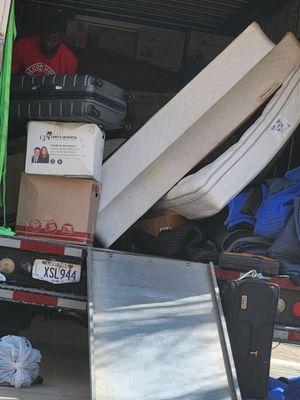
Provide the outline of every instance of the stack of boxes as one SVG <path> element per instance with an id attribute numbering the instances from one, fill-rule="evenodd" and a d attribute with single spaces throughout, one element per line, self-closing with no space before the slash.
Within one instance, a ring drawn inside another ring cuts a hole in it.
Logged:
<path id="1" fill-rule="evenodd" d="M 93 244 L 93 239 L 96 219 L 100 197 L 100 185 L 101 171 L 104 143 L 104 134 L 96 124 L 60 122 L 33 121 L 28 123 L 28 131 L 25 172 L 21 178 L 16 227 L 16 234 L 23 236 L 84 245 Z"/>

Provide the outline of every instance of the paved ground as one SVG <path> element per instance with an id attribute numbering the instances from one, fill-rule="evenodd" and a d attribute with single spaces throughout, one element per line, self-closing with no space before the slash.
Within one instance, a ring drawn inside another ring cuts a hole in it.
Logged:
<path id="1" fill-rule="evenodd" d="M 89 384 L 88 349 L 87 334 L 86 329 L 72 323 L 47 321 L 39 321 L 35 322 L 31 329 L 23 333 L 31 342 L 34 347 L 40 350 L 42 354 L 41 375 L 44 379 L 44 383 L 40 386 L 35 386 L 18 390 L 10 388 L 0 388 L 0 400 L 72 400 L 89 400 Z"/>
<path id="2" fill-rule="evenodd" d="M 273 350 L 272 353 L 271 372 L 271 376 L 275 378 L 284 377 L 290 378 L 300 376 L 300 345 L 293 345 L 281 344 Z M 274 347 L 278 344 L 274 343 Z"/>
<path id="3" fill-rule="evenodd" d="M 0 400 L 72 400 L 89 400 L 88 356 L 87 330 L 72 323 L 47 321 L 40 320 L 35 322 L 30 330 L 23 333 L 30 339 L 34 346 L 40 350 L 43 358 L 41 366 L 41 374 L 44 378 L 44 385 L 18 390 L 10 388 L 0 388 Z M 291 377 L 300 375 L 300 346 L 282 344 L 273 350 L 271 374 L 275 378 L 280 376 Z"/>

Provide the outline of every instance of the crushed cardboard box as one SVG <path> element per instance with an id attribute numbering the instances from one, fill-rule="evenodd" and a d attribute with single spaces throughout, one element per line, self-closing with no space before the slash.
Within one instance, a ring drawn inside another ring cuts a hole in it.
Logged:
<path id="1" fill-rule="evenodd" d="M 80 244 L 91 244 L 93 239 L 96 217 L 99 204 L 99 183 L 93 180 L 36 175 L 22 174 L 21 180 L 17 218 L 16 232 L 18 235 L 64 242 Z"/>
<path id="2" fill-rule="evenodd" d="M 187 222 L 185 218 L 180 215 L 176 214 L 167 214 L 169 215 L 164 215 L 156 217 L 141 220 L 136 223 L 135 226 L 136 229 L 148 234 L 156 237 L 161 231 L 170 230 L 175 228 Z"/>
<path id="3" fill-rule="evenodd" d="M 184 32 L 171 30 L 161 29 L 149 27 L 140 27 L 137 44 L 136 55 L 137 58 L 159 66 L 169 70 L 177 71 L 180 67 L 182 62 L 184 50 L 185 36 Z"/>

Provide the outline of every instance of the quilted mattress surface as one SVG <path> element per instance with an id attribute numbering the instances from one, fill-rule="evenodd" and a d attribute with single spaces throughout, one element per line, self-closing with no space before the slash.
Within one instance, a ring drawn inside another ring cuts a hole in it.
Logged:
<path id="1" fill-rule="evenodd" d="M 103 165 L 103 188 L 96 228 L 96 234 L 104 246 L 108 247 L 166 193 L 201 160 L 232 133 L 276 91 L 291 71 L 300 61 L 300 45 L 290 33 L 276 46 L 272 45 L 260 30 L 257 24 L 252 25 L 243 33 L 184 89 L 150 120 Z"/>
<path id="2" fill-rule="evenodd" d="M 188 176 L 181 181 L 158 203 L 156 208 L 162 210 L 171 210 L 190 219 L 199 219 L 211 216 L 218 212 L 223 208 L 263 170 L 289 139 L 300 122 L 300 67 L 298 66 L 291 74 L 282 87 L 276 94 L 265 109 L 261 116 L 243 135 L 241 139 L 213 162 L 192 175 Z"/>

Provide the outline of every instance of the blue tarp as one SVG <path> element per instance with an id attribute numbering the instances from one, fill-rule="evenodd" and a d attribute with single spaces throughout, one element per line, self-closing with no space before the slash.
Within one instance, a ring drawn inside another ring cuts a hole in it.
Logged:
<path id="1" fill-rule="evenodd" d="M 284 178 L 267 179 L 261 186 L 262 196 L 262 202 L 256 213 L 252 216 L 241 212 L 248 195 L 248 191 L 244 191 L 234 198 L 229 204 L 229 214 L 225 224 L 227 228 L 231 229 L 238 225 L 245 223 L 252 226 L 254 230 L 254 235 L 274 239 L 280 234 L 293 211 L 293 203 L 295 198 L 300 196 L 300 167 L 286 173 Z"/>
<path id="2" fill-rule="evenodd" d="M 282 380 L 270 378 L 269 385 L 268 400 L 300 400 L 300 377 L 299 377 L 284 381 Z M 257 400 L 255 399 L 246 399 L 249 400 Z"/>

